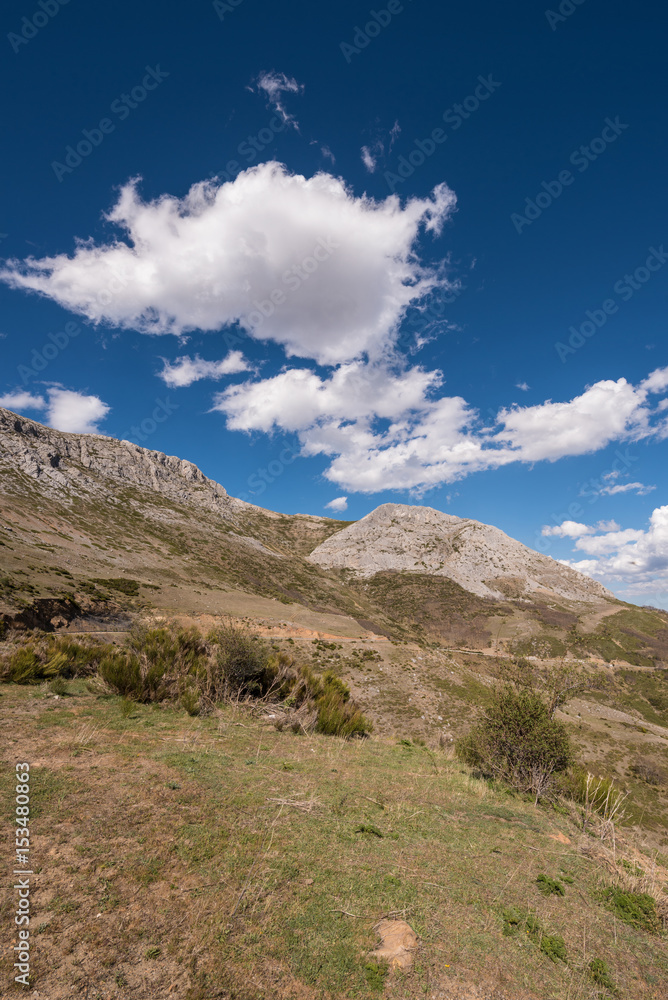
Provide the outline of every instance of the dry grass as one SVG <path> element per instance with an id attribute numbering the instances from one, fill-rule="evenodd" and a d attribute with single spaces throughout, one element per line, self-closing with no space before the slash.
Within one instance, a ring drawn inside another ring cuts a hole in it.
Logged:
<path id="1" fill-rule="evenodd" d="M 376 995 L 367 955 L 377 945 L 373 927 L 382 917 L 398 913 L 414 927 L 420 941 L 413 970 L 387 976 L 383 994 L 391 1000 L 424 995 L 457 1000 L 589 1000 L 596 995 L 586 969 L 593 958 L 604 958 L 623 1000 L 664 1000 L 668 981 L 665 940 L 623 924 L 599 901 L 600 888 L 615 883 L 665 898 L 666 871 L 660 860 L 617 840 L 614 852 L 597 838 L 582 835 L 568 817 L 540 808 L 465 774 L 447 753 L 375 739 L 362 743 L 278 730 L 240 708 L 224 708 L 213 717 L 193 719 L 176 709 L 138 706 L 130 717 L 123 715 L 119 699 L 88 691 L 83 682 L 71 682 L 68 698 L 56 700 L 45 688 L 2 687 L 3 761 L 31 760 L 34 791 L 34 987 L 50 1000 L 82 996 L 105 998 L 179 996 L 182 1000 L 370 997 Z M 552 962 L 529 935 L 503 936 L 503 911 L 510 906 L 536 917 L 546 934 L 563 936 L 568 962 Z M 535 883 L 539 873 L 566 882 L 566 896 L 544 898 Z M 10 802 L 9 767 L 3 768 L 3 801 Z M 4 898 L 1 918 L 9 925 L 12 900 Z M 10 981 L 6 951 L 0 975 Z"/>

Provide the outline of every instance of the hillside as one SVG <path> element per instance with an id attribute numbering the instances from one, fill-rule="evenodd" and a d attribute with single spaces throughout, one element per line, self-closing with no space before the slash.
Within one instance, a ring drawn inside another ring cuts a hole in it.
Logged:
<path id="1" fill-rule="evenodd" d="M 356 524 L 306 515 L 287 516 L 238 501 L 189 462 L 104 437 L 63 434 L 0 410 L 0 658 L 37 629 L 74 637 L 87 632 L 121 648 L 132 626 L 171 622 L 202 631 L 232 621 L 265 638 L 271 650 L 342 679 L 375 729 L 364 743 L 276 730 L 274 712 L 224 708 L 200 719 L 168 705 L 140 706 L 114 696 L 96 681 L 72 680 L 57 690 L 4 684 L 0 693 L 6 764 L 19 752 L 34 763 L 36 850 L 48 858 L 49 886 L 39 883 L 39 989 L 54 1000 L 64 1000 L 92 983 L 103 997 L 182 995 L 185 1000 L 246 1000 L 386 995 L 392 1000 L 424 994 L 447 1000 L 582 1000 L 605 996 L 587 972 L 592 958 L 604 960 L 622 1000 L 663 1000 L 668 973 L 661 939 L 620 923 L 601 902 L 600 892 L 616 878 L 635 891 L 659 891 L 668 863 L 668 613 L 620 603 L 596 584 L 487 526 L 422 507 L 384 505 Z M 452 744 L 484 707 L 508 664 L 521 655 L 548 670 L 568 655 L 605 680 L 558 711 L 586 767 L 628 793 L 616 856 L 579 828 L 577 816 L 534 805 L 469 776 L 452 758 Z M 386 914 L 403 915 L 419 935 L 413 970 L 401 977 L 365 957 L 376 942 L 374 924 Z M 536 880 L 540 874 L 567 880 L 564 897 L 542 898 Z M 553 962 L 541 949 L 542 934 L 563 936 L 566 959 Z M 521 931 L 507 917 L 520 913 Z"/>
<path id="2" fill-rule="evenodd" d="M 369 578 L 382 571 L 417 573 L 446 577 L 477 596 L 503 598 L 559 597 L 577 601 L 591 601 L 615 598 L 603 586 L 551 558 L 527 548 L 498 529 L 476 521 L 452 516 L 428 507 L 417 507 L 388 503 L 380 506 L 359 521 L 321 543 L 307 558 L 322 567 L 350 569 L 360 576 Z"/>
<path id="3" fill-rule="evenodd" d="M 194 719 L 173 708 L 125 704 L 91 683 L 72 681 L 64 698 L 42 688 L 3 686 L 0 737 L 3 750 L 2 795 L 8 801 L 14 756 L 31 761 L 31 830 L 38 873 L 32 879 L 34 927 L 32 968 L 37 994 L 55 1000 L 89 995 L 113 1000 L 177 997 L 181 1000 L 326 1000 L 427 997 L 438 1000 L 595 1000 L 610 996 L 590 975 L 592 960 L 603 962 L 618 1000 L 664 1000 L 668 975 L 664 937 L 622 921 L 601 895 L 617 878 L 634 893 L 663 884 L 667 858 L 649 856 L 619 835 L 616 864 L 611 847 L 579 830 L 576 818 L 530 804 L 463 773 L 448 751 L 380 737 L 362 743 L 276 731 L 268 711 L 256 717 L 227 705 L 211 717 Z M 382 917 L 406 920 L 419 936 L 410 969 L 390 971 L 369 953 L 379 945 L 375 926 Z M 542 895 L 540 874 L 558 881 L 565 894 Z M 548 943 L 563 938 L 563 958 L 551 958 Z M 10 924 L 12 898 L 4 894 L 0 914 Z M 0 972 L 7 979 L 12 959 L 5 944 Z M 11 863 L 8 837 L 1 848 L 6 871 Z"/>

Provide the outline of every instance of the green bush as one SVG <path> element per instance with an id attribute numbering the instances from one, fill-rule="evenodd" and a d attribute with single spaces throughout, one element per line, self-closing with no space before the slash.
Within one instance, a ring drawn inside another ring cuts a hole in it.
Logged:
<path id="1" fill-rule="evenodd" d="M 528 936 L 548 958 L 555 962 L 559 960 L 566 962 L 567 958 L 565 943 L 562 937 L 558 935 L 550 935 L 546 933 L 539 919 L 531 913 L 522 912 L 516 906 L 502 909 L 501 914 L 503 922 L 503 935 L 508 936 L 514 936 L 524 930 Z"/>
<path id="2" fill-rule="evenodd" d="M 118 578 L 107 579 L 99 578 L 93 578 L 92 583 L 103 586 L 105 586 L 109 589 L 115 590 L 128 596 L 138 596 L 140 583 L 134 579 Z"/>
<path id="3" fill-rule="evenodd" d="M 348 738 L 355 736 L 367 736 L 372 730 L 372 725 L 357 707 L 350 703 L 350 691 L 346 684 L 331 671 L 326 671 L 320 679 L 307 666 L 303 666 L 300 672 L 304 687 L 304 693 L 307 699 L 313 702 L 317 711 L 317 717 L 315 727 L 316 732 Z"/>
<path id="4" fill-rule="evenodd" d="M 565 896 L 565 891 L 563 885 L 559 882 L 550 878 L 544 874 L 539 874 L 536 880 L 538 887 L 542 894 L 548 896 L 553 894 L 561 896 Z"/>
<path id="5" fill-rule="evenodd" d="M 603 890 L 602 898 L 609 908 L 618 918 L 634 927 L 651 932 L 659 931 L 660 926 L 655 899 L 648 894 L 638 894 L 613 886 Z"/>
<path id="6" fill-rule="evenodd" d="M 559 960 L 567 962 L 567 954 L 564 941 L 562 937 L 558 935 L 552 935 L 546 934 L 539 920 L 534 915 L 529 914 L 526 919 L 526 931 L 528 935 L 538 946 L 543 953 L 554 962 Z"/>
<path id="7" fill-rule="evenodd" d="M 99 666 L 99 674 L 116 693 L 126 698 L 139 701 L 142 695 L 142 686 L 139 662 L 137 657 L 129 653 L 118 653 L 109 654 L 101 659 Z"/>
<path id="8" fill-rule="evenodd" d="M 554 775 L 564 771 L 573 763 L 574 754 L 566 729 L 559 721 L 550 717 L 549 710 L 539 695 L 527 689 L 516 690 L 508 685 L 494 695 L 493 703 L 467 734 L 455 743 L 456 756 L 469 766 L 488 776 L 500 779 L 519 791 L 532 793 L 537 799 L 550 791 L 554 781 Z"/>
<path id="9" fill-rule="evenodd" d="M 616 987 L 610 975 L 609 970 L 605 961 L 599 958 L 595 958 L 589 963 L 588 970 L 589 976 L 592 981 L 598 985 L 602 986 L 612 992 L 616 992 Z"/>
<path id="10" fill-rule="evenodd" d="M 233 698 L 266 698 L 305 711 L 295 722 L 296 731 L 303 731 L 302 719 L 305 715 L 318 732 L 346 737 L 367 735 L 373 727 L 352 702 L 348 686 L 331 671 L 318 676 L 307 663 L 297 667 L 291 654 L 280 651 L 271 652 L 265 643 L 240 628 L 224 625 L 203 637 L 197 629 L 136 627 L 131 632 L 124 648 L 96 642 L 80 643 L 68 637 L 41 636 L 32 638 L 17 650 L 0 658 L 0 680 L 32 685 L 46 680 L 98 674 L 115 693 L 132 702 L 146 703 L 168 701 L 179 704 L 192 716 L 209 710 L 212 705 Z"/>
<path id="11" fill-rule="evenodd" d="M 215 669 L 209 673 L 209 691 L 214 700 L 219 700 L 227 693 L 245 697 L 262 697 L 268 692 L 276 675 L 275 663 L 270 656 L 265 644 L 242 630 L 231 626 L 218 628 L 207 637 L 216 646 Z"/>

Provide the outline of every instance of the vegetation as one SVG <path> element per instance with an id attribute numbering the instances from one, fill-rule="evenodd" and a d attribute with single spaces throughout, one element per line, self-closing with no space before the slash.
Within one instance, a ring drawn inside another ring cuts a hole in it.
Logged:
<path id="1" fill-rule="evenodd" d="M 365 736 L 372 730 L 371 724 L 351 700 L 348 686 L 330 670 L 319 676 L 306 662 L 298 663 L 293 656 L 271 650 L 257 637 L 238 627 L 222 626 L 204 636 L 195 628 L 134 628 L 123 646 L 90 641 L 83 643 L 63 636 L 41 635 L 29 636 L 18 648 L 0 657 L 0 680 L 22 684 L 35 684 L 48 680 L 91 676 L 96 673 L 117 694 L 130 701 L 144 704 L 170 702 L 178 704 L 191 716 L 211 712 L 215 706 L 226 701 L 257 700 L 284 704 L 287 714 L 281 717 L 281 724 L 291 723 L 296 733 L 313 729 L 320 733 L 345 737 Z"/>
<path id="2" fill-rule="evenodd" d="M 615 985 L 612 979 L 606 962 L 602 959 L 598 958 L 593 958 L 589 964 L 588 971 L 592 982 L 605 988 L 614 993 L 616 990 Z"/>
<path id="3" fill-rule="evenodd" d="M 502 780 L 518 791 L 531 793 L 536 800 L 548 794 L 554 787 L 555 776 L 564 771 L 574 762 L 574 751 L 564 725 L 553 718 L 539 694 L 525 689 L 517 690 L 508 684 L 495 694 L 491 705 L 467 734 L 456 742 L 456 753 L 464 763 L 485 775 Z"/>
<path id="4" fill-rule="evenodd" d="M 299 997 L 303 1000 L 370 1000 L 382 994 L 387 1000 L 465 994 L 589 1000 L 608 987 L 589 978 L 592 958 L 604 961 L 621 1000 L 657 1000 L 668 977 L 665 937 L 620 920 L 599 891 L 610 879 L 606 860 L 584 855 L 575 818 L 525 800 L 498 785 L 471 777 L 446 751 L 396 740 L 338 741 L 313 731 L 296 739 L 288 726 L 278 732 L 267 715 L 282 712 L 282 703 L 224 702 L 212 712 L 189 718 L 175 702 L 125 702 L 92 675 L 68 679 L 68 697 L 55 699 L 47 685 L 3 685 L 3 716 L 21 719 L 22 737 L 31 748 L 31 817 L 49 869 L 49 880 L 40 891 L 39 942 L 31 966 L 36 991 L 47 996 L 126 993 L 140 999 L 172 993 L 185 999 Z M 393 913 L 406 920 L 421 938 L 413 968 L 401 974 L 372 959 L 377 921 Z M 554 864 L 566 865 L 578 889 L 544 897 L 536 888 L 540 873 L 565 883 Z M 655 891 L 657 915 L 667 872 L 659 864 Z M 505 935 L 501 910 L 514 911 L 515 934 Z M 618 837 L 616 858 L 640 858 Z M 0 775 L 2 798 L 10 800 L 12 773 Z M 630 887 L 637 877 L 620 866 L 619 886 Z M 12 959 L 7 953 L 0 962 L 0 975 L 10 976 Z"/>
<path id="5" fill-rule="evenodd" d="M 612 886 L 602 891 L 602 898 L 617 918 L 634 927 L 651 932 L 659 931 L 660 923 L 657 912 L 656 901 L 652 896 L 646 893 L 636 893 L 623 889 L 618 886 Z"/>

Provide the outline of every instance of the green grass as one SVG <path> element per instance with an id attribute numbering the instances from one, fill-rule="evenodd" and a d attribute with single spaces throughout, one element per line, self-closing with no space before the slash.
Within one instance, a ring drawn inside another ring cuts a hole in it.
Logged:
<path id="1" fill-rule="evenodd" d="M 530 991 L 538 998 L 585 1000 L 577 991 L 583 927 L 592 952 L 606 962 L 622 997 L 635 1000 L 653 997 L 641 974 L 668 981 L 665 943 L 658 934 L 620 921 L 600 894 L 604 872 L 580 854 L 569 819 L 474 778 L 443 754 L 426 746 L 374 740 L 348 742 L 315 733 L 295 737 L 228 706 L 212 717 L 191 718 L 176 706 L 137 705 L 132 717 L 122 716 L 118 699 L 87 691 L 84 682 L 73 681 L 69 697 L 56 702 L 36 688 L 3 687 L 5 718 L 21 718 L 21 731 L 42 763 L 34 768 L 35 834 L 48 877 L 41 900 L 49 914 L 35 962 L 36 990 L 55 995 L 64 953 L 80 961 L 82 974 L 102 992 L 121 974 L 139 997 L 151 995 L 133 979 L 136 961 L 159 946 L 145 973 L 159 994 L 160 975 L 181 976 L 180 996 L 205 1000 L 225 991 L 236 997 L 368 998 L 383 993 L 390 1000 L 444 992 L 452 976 L 462 983 L 482 984 L 498 973 L 508 994 Z M 392 912 L 406 918 L 421 939 L 413 971 L 399 976 L 368 957 L 377 944 L 374 923 Z M 537 892 L 537 879 L 560 863 L 578 887 L 562 896 Z M 98 732 L 86 754 L 75 755 L 76 738 L 85 724 Z M 501 911 L 518 913 L 519 932 L 505 935 Z M 561 846 L 549 836 L 562 832 L 574 841 Z"/>

